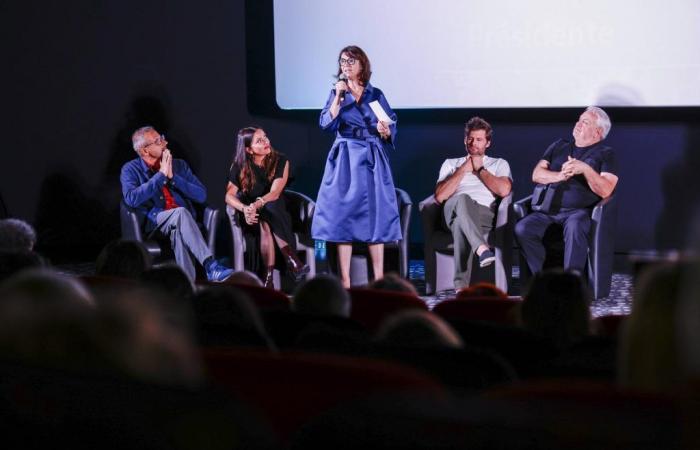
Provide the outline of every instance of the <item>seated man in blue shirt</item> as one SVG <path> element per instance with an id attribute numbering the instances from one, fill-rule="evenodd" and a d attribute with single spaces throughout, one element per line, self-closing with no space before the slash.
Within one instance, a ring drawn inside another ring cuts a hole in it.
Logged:
<path id="1" fill-rule="evenodd" d="M 192 202 L 203 203 L 206 199 L 206 189 L 193 173 L 185 161 L 173 158 L 167 146 L 167 140 L 152 127 L 146 126 L 135 131 L 132 136 L 133 147 L 139 157 L 126 163 L 122 168 L 120 178 L 124 201 L 129 207 L 141 210 L 147 217 L 145 233 L 159 232 L 169 237 L 176 260 L 191 280 L 195 279 L 195 268 L 193 262 L 193 257 L 203 265 L 209 280 L 218 282 L 225 281 L 234 271 L 219 264 L 214 258 L 206 243 L 194 218 L 195 214 Z"/>
<path id="2" fill-rule="evenodd" d="M 611 123 L 607 114 L 601 108 L 590 106 L 582 113 L 573 130 L 574 143 L 561 139 L 551 144 L 534 168 L 532 178 L 535 183 L 544 184 L 552 184 L 548 189 L 556 189 L 551 208 L 547 211 L 532 212 L 516 224 L 515 233 L 523 254 L 532 273 L 541 272 L 545 258 L 545 249 L 542 240 L 546 230 L 553 222 L 562 225 L 564 230 L 564 269 L 568 269 L 583 272 L 587 259 L 592 207 L 602 199 L 611 195 L 618 181 L 613 150 L 602 143 L 610 131 Z"/>

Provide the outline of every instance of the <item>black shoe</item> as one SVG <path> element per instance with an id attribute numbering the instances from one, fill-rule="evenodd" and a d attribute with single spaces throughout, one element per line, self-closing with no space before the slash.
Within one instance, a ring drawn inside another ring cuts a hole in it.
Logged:
<path id="1" fill-rule="evenodd" d="M 479 260 L 479 264 L 481 268 L 486 267 L 492 264 L 495 260 L 495 256 L 492 250 L 489 249 L 484 251 L 478 256 Z"/>
<path id="2" fill-rule="evenodd" d="M 274 289 L 274 266 L 269 266 L 267 269 L 265 279 L 264 277 L 264 282 L 263 286 L 266 288 Z"/>
<path id="3" fill-rule="evenodd" d="M 294 251 L 288 245 L 280 249 L 285 258 L 289 274 L 291 278 L 295 281 L 300 281 L 309 273 L 310 269 L 308 265 L 303 263 L 298 257 Z"/>

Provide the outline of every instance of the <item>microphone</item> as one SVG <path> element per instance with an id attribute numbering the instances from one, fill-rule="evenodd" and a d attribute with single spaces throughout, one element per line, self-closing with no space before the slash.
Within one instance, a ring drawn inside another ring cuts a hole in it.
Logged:
<path id="1" fill-rule="evenodd" d="M 345 90 L 341 90 L 343 91 L 340 91 L 340 101 L 341 103 L 344 102 L 345 98 L 346 91 Z M 346 84 L 347 82 L 347 77 L 345 74 L 341 74 L 338 79 L 338 81 L 344 81 Z"/>

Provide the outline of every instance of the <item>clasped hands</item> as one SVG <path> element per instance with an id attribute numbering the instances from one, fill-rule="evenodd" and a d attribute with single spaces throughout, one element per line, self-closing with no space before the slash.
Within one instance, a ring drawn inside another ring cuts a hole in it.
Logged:
<path id="1" fill-rule="evenodd" d="M 567 161 L 563 164 L 559 174 L 561 181 L 565 181 L 569 179 L 575 175 L 583 174 L 586 169 L 591 167 L 589 165 L 582 161 L 576 159 L 569 156 Z"/>
<path id="2" fill-rule="evenodd" d="M 165 175 L 169 179 L 173 178 L 172 161 L 172 155 L 169 149 L 165 148 L 162 153 L 160 164 L 160 168 L 159 171 Z"/>
<path id="3" fill-rule="evenodd" d="M 258 209 L 262 208 L 265 204 L 264 198 L 258 197 L 255 201 L 246 206 L 243 207 L 243 211 L 245 219 L 247 224 L 251 225 L 259 222 L 258 218 L 259 216 Z"/>
<path id="4" fill-rule="evenodd" d="M 248 225 L 252 225 L 258 223 L 258 216 L 259 218 L 258 210 L 254 202 L 250 204 L 243 207 L 243 212 L 245 220 Z"/>
<path id="5" fill-rule="evenodd" d="M 474 172 L 483 166 L 483 155 L 469 155 L 466 161 L 459 167 L 465 172 Z"/>

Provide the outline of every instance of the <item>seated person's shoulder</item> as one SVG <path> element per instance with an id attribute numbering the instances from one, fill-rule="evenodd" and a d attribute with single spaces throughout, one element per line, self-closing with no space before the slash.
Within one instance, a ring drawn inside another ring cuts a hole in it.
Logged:
<path id="1" fill-rule="evenodd" d="M 124 173 L 132 172 L 139 169 L 139 165 L 141 160 L 140 158 L 136 158 L 131 160 L 124 163 L 121 169 L 121 172 Z"/>
<path id="2" fill-rule="evenodd" d="M 614 156 L 615 152 L 613 148 L 611 146 L 603 144 L 602 147 L 601 152 L 606 155 Z"/>
<path id="3" fill-rule="evenodd" d="M 462 156 L 463 157 L 450 158 L 444 159 L 446 160 L 442 163 L 445 165 L 458 166 L 462 164 L 466 159 L 466 157 Z"/>

